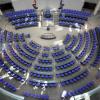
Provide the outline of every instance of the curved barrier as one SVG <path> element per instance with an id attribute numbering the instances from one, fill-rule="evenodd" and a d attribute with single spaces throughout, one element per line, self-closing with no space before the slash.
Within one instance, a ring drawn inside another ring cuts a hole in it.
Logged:
<path id="1" fill-rule="evenodd" d="M 12 98 L 12 99 L 19 100 L 24 100 L 24 97 L 23 96 L 19 96 L 9 92 L 1 88 L 0 89 L 0 93 L 1 93 Z"/>

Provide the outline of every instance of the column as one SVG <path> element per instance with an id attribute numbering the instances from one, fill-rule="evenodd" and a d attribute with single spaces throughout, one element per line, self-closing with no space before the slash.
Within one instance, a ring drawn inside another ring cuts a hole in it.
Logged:
<path id="1" fill-rule="evenodd" d="M 93 14 L 96 15 L 100 8 L 100 1 L 99 1 L 96 6 Z"/>

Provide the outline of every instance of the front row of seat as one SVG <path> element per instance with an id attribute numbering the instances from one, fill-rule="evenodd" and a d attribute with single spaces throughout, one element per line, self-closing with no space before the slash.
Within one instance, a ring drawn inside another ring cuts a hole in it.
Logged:
<path id="1" fill-rule="evenodd" d="M 43 82 L 39 82 L 34 80 L 29 80 L 28 84 L 29 82 L 29 85 L 33 86 L 42 87 L 45 85 L 47 87 L 56 87 L 57 85 L 57 83 L 56 82 L 52 82 L 48 83 L 47 84 Z"/>
<path id="2" fill-rule="evenodd" d="M 86 85 L 76 89 L 68 92 L 67 91 L 66 98 L 69 97 L 70 97 L 81 94 L 91 89 L 92 89 L 92 88 L 94 85 L 94 81 L 90 81 L 92 82 L 88 82 Z"/>
<path id="3" fill-rule="evenodd" d="M 5 86 L 9 89 L 14 92 L 16 91 L 16 87 L 13 85 L 5 81 L 4 79 L 0 78 L 0 84 L 4 85 Z"/>
<path id="4" fill-rule="evenodd" d="M 77 28 L 76 24 L 71 22 L 59 21 L 59 25 L 62 26 L 69 27 L 70 26 L 74 28 Z M 82 24 L 78 24 L 79 28 L 81 25 Z"/>
<path id="5" fill-rule="evenodd" d="M 33 94 L 29 92 L 25 91 L 27 92 L 23 92 L 23 95 L 26 97 L 31 97 L 35 99 L 42 100 L 49 100 L 49 96 L 46 94 L 40 95 L 42 94 Z"/>
<path id="6" fill-rule="evenodd" d="M 28 22 L 20 23 L 16 24 L 15 27 L 16 29 L 28 27 L 33 26 L 38 26 L 38 23 L 35 21 L 31 21 L 33 22 Z"/>

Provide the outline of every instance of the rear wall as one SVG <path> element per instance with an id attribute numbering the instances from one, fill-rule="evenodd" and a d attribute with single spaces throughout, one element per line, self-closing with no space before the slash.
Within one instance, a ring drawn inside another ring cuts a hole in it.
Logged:
<path id="1" fill-rule="evenodd" d="M 12 2 L 13 6 L 16 11 L 19 10 L 29 9 L 32 8 L 32 0 L 12 0 Z M 50 8 L 58 8 L 59 6 L 59 4 L 60 0 L 37 0 L 37 4 L 39 8 L 39 9 Z M 65 5 L 64 8 L 74 9 L 77 10 L 81 10 L 83 6 L 84 2 L 84 0 L 63 0 Z"/>

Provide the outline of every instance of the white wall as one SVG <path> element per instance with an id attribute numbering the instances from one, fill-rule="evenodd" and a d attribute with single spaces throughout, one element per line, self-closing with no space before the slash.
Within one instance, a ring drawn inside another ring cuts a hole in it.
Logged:
<path id="1" fill-rule="evenodd" d="M 20 10 L 29 9 L 33 8 L 32 5 L 32 0 L 12 0 L 12 4 L 15 10 L 15 11 Z"/>
<path id="2" fill-rule="evenodd" d="M 15 10 L 20 10 L 32 8 L 32 0 L 12 0 L 12 3 Z M 53 8 L 58 8 L 59 6 L 59 1 L 61 0 L 37 0 L 37 4 L 40 10 L 41 9 L 48 8 L 48 7 Z M 63 0 L 65 5 L 65 8 L 73 9 L 80 10 L 82 9 L 84 2 L 84 0 Z"/>
<path id="3" fill-rule="evenodd" d="M 59 0 L 37 0 L 38 2 L 39 9 L 52 8 L 58 8 L 59 6 Z"/>
<path id="4" fill-rule="evenodd" d="M 82 8 L 84 4 L 84 0 L 64 0 L 65 4 L 65 8 L 78 10 L 82 10 Z"/>

